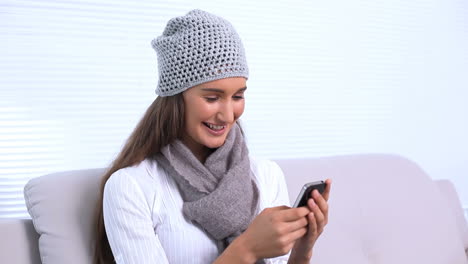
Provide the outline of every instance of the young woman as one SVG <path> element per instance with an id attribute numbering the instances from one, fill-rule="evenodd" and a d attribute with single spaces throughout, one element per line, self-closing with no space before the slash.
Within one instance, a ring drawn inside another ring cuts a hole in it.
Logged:
<path id="1" fill-rule="evenodd" d="M 194 10 L 183 16 L 174 18 L 169 21 L 162 35 L 151 42 L 158 55 L 159 81 L 156 92 L 158 96 L 149 108 L 103 179 L 102 200 L 99 204 L 97 241 L 96 246 L 95 263 L 252 263 L 310 263 L 313 247 L 328 220 L 328 200 L 331 184 L 329 179 L 323 196 L 315 191 L 307 206 L 290 209 L 284 176 L 279 166 L 270 161 L 254 159 L 249 154 L 239 122 L 245 106 L 244 94 L 247 88 L 248 69 L 243 46 L 239 37 L 230 23 L 222 18 L 200 10 Z"/>

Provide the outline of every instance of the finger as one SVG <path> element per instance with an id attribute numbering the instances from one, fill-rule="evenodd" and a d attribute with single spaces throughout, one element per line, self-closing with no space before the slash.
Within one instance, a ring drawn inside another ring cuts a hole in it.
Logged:
<path id="1" fill-rule="evenodd" d="M 309 199 L 309 200 L 308 204 L 314 214 L 314 217 L 316 221 L 316 224 L 318 233 L 321 233 L 323 229 L 326 224 L 326 220 L 327 220 L 325 216 L 318 206 L 314 201 L 314 199 Z"/>
<path id="2" fill-rule="evenodd" d="M 308 219 L 305 217 L 301 217 L 301 218 L 295 221 L 289 222 L 287 222 L 287 226 L 286 231 L 288 232 L 292 232 L 297 230 L 303 228 L 307 227 L 308 223 Z"/>
<path id="3" fill-rule="evenodd" d="M 308 216 L 308 223 L 309 221 L 308 227 L 308 231 L 307 236 L 308 234 L 309 241 L 315 241 L 316 237 L 318 236 L 317 225 L 317 224 L 314 213 L 312 211 Z"/>
<path id="4" fill-rule="evenodd" d="M 278 206 L 276 207 L 269 207 L 262 210 L 261 214 L 264 215 L 274 216 L 278 211 L 282 211 L 290 208 L 291 207 L 283 206 Z"/>
<path id="5" fill-rule="evenodd" d="M 327 202 L 321 194 L 316 190 L 314 190 L 312 194 L 313 199 L 316 204 L 317 204 L 321 211 L 324 215 L 328 216 L 328 204 Z"/>
<path id="6" fill-rule="evenodd" d="M 289 233 L 287 237 L 287 241 L 289 242 L 293 242 L 302 237 L 308 232 L 308 229 L 304 227 L 302 228 L 301 228 Z"/>
<path id="7" fill-rule="evenodd" d="M 273 215 L 277 213 L 285 210 L 290 209 L 290 207 L 283 205 L 282 206 L 270 207 L 266 208 L 262 210 L 262 214 Z"/>
<path id="8" fill-rule="evenodd" d="M 283 205 L 279 206 L 268 208 L 271 210 L 276 211 L 280 211 L 290 209 L 291 207 Z"/>
<path id="9" fill-rule="evenodd" d="M 310 212 L 309 208 L 305 207 L 301 207 L 297 208 L 291 208 L 287 210 L 282 210 L 284 211 L 279 212 L 280 216 L 280 220 L 286 222 L 290 222 L 299 220 L 299 219 L 304 217 Z"/>
<path id="10" fill-rule="evenodd" d="M 330 179 L 328 179 L 324 182 L 326 183 L 326 187 L 322 195 L 326 201 L 328 201 L 331 188 L 332 180 Z"/>

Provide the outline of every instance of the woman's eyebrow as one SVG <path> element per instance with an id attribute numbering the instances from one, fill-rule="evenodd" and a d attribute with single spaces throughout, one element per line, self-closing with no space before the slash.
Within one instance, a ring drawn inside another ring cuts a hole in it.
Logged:
<path id="1" fill-rule="evenodd" d="M 224 90 L 216 88 L 202 88 L 201 90 L 205 91 L 214 92 L 220 93 L 224 93 Z M 240 88 L 236 93 L 243 92 L 248 88 L 246 87 L 242 87 L 244 88 Z"/>

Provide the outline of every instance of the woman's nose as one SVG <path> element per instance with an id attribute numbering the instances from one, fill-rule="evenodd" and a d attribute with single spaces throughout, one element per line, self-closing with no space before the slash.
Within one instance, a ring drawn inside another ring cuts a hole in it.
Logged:
<path id="1" fill-rule="evenodd" d="M 233 105 L 231 101 L 230 101 L 223 103 L 220 107 L 218 114 L 218 117 L 219 121 L 227 123 L 232 123 L 234 120 L 234 110 Z"/>

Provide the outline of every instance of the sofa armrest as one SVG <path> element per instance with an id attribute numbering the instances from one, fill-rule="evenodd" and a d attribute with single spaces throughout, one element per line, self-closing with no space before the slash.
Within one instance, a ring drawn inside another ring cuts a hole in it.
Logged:
<path id="1" fill-rule="evenodd" d="M 0 262 L 3 263 L 28 264 L 40 264 L 41 262 L 38 247 L 38 240 L 39 236 L 34 229 L 31 219 L 0 219 L 0 233 L 2 236 L 0 239 Z"/>
<path id="2" fill-rule="evenodd" d="M 448 180 L 434 180 L 439 189 L 442 195 L 447 201 L 447 205 L 452 212 L 453 212 L 462 242 L 463 242 L 466 254 L 468 260 L 468 224 L 464 216 L 463 209 L 455 188 L 453 184 Z"/>

